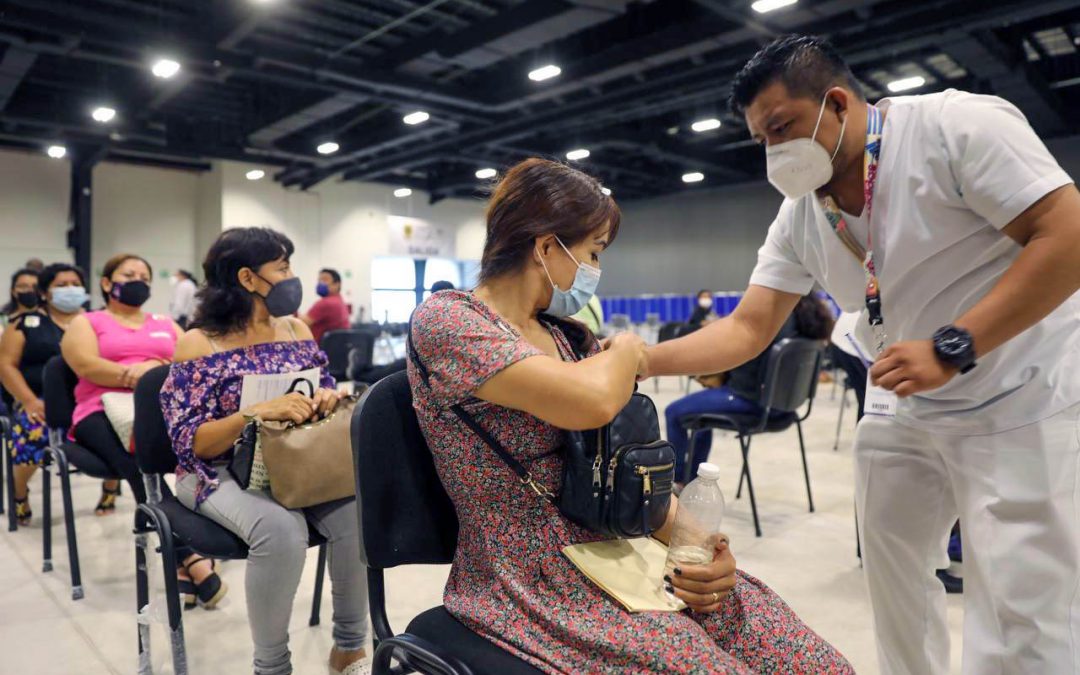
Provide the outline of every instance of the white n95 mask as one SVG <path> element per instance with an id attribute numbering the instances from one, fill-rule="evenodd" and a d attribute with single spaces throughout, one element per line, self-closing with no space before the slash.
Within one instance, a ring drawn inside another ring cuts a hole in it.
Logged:
<path id="1" fill-rule="evenodd" d="M 767 176 L 770 183 L 786 197 L 793 200 L 798 199 L 823 186 L 830 180 L 833 174 L 833 162 L 839 151 L 846 127 L 846 115 L 843 121 L 836 147 L 831 157 L 825 148 L 815 140 L 824 111 L 828 95 L 823 99 L 812 137 L 795 139 L 766 148 L 767 168 Z"/>

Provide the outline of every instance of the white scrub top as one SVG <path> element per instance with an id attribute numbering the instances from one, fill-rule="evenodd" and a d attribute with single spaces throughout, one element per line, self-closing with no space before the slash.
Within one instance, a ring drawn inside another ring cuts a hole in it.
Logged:
<path id="1" fill-rule="evenodd" d="M 884 319 L 890 342 L 930 339 L 938 328 L 952 323 L 986 295 L 1023 249 L 999 231 L 1046 194 L 1071 182 L 1016 107 L 1000 98 L 950 90 L 934 94 L 885 99 L 877 105 L 886 112 L 880 160 L 871 216 Z M 1080 400 L 1080 297 L 1078 293 L 1032 328 L 982 358 L 971 373 L 957 376 L 943 387 L 900 401 L 897 421 L 942 433 L 983 434 L 1008 430 L 1050 417 Z M 865 278 L 860 264 L 830 228 L 817 197 L 812 194 L 797 200 L 785 200 L 770 228 L 750 283 L 790 293 L 805 294 L 819 282 L 845 312 L 864 310 Z M 856 333 L 862 345 L 876 344 L 864 312 Z M 854 232 L 865 242 L 867 224 L 852 223 Z"/>

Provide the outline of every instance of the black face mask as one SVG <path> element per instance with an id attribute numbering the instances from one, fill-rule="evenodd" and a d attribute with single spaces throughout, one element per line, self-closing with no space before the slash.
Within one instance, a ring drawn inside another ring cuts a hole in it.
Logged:
<path id="1" fill-rule="evenodd" d="M 149 284 L 145 282 L 136 280 L 137 281 L 119 282 L 114 282 L 112 289 L 109 294 L 111 298 L 125 305 L 133 307 L 140 307 L 147 302 L 150 297 L 151 291 Z"/>
<path id="2" fill-rule="evenodd" d="M 303 293 L 302 283 L 299 277 L 293 277 L 273 284 L 271 290 L 264 296 L 254 293 L 262 297 L 269 313 L 274 317 L 283 317 L 295 314 L 301 305 Z M 259 278 L 268 283 L 270 282 L 256 273 Z"/>
<path id="3" fill-rule="evenodd" d="M 40 303 L 40 298 L 37 293 L 33 291 L 23 292 L 16 293 L 15 297 L 18 304 L 29 309 L 34 309 L 38 307 Z"/>

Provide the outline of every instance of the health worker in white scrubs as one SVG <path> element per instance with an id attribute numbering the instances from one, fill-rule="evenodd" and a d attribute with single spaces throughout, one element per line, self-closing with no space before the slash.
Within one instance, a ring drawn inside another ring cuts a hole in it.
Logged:
<path id="1" fill-rule="evenodd" d="M 825 40 L 789 35 L 760 50 L 734 78 L 730 103 L 765 150 L 769 180 L 786 198 L 770 228 L 744 298 L 732 315 L 686 337 L 650 348 L 650 375 L 694 374 L 727 371 L 762 352 L 800 298 L 817 282 L 847 311 L 862 311 L 854 336 L 873 360 L 864 418 L 856 435 L 856 499 L 881 672 L 889 674 L 947 674 L 950 662 L 945 593 L 934 572 L 945 565 L 945 540 L 958 516 L 963 527 L 964 585 L 963 671 L 970 675 L 1080 673 L 1080 256 L 1080 194 L 1016 107 L 1001 98 L 955 91 L 889 98 L 869 106 L 848 66 Z"/>

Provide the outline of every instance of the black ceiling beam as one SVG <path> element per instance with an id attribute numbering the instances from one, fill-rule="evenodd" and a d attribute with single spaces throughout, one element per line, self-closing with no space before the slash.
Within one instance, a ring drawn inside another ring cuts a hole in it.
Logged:
<path id="1" fill-rule="evenodd" d="M 989 81 L 995 93 L 1018 106 L 1040 134 L 1051 135 L 1064 131 L 1068 125 L 1052 91 L 1041 80 L 1041 75 L 1027 67 L 1026 57 L 1020 45 L 1013 47 L 1003 44 L 991 32 L 983 32 L 977 35 L 958 30 L 950 33 L 942 44 L 943 50 L 960 65 L 980 78 Z"/>
<path id="2" fill-rule="evenodd" d="M 9 45 L 0 61 L 0 113 L 5 109 L 12 96 L 23 80 L 37 59 L 36 53 L 16 45 Z"/>

